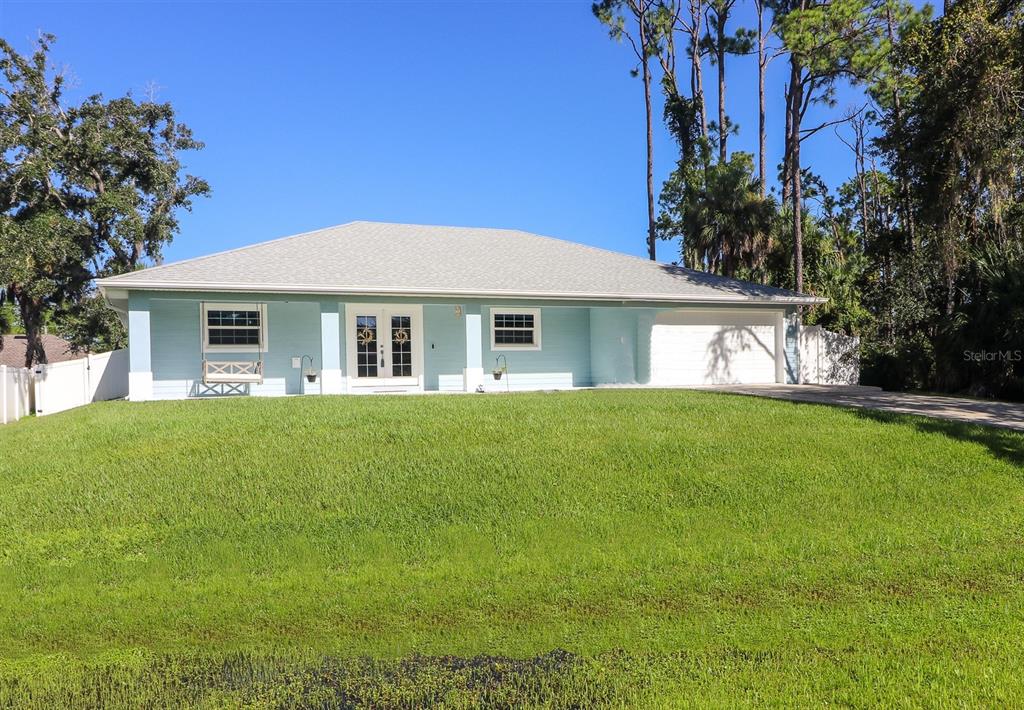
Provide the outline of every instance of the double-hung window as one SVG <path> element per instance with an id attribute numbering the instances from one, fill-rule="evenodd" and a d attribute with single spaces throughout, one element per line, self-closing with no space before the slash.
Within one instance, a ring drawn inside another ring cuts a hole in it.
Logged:
<path id="1" fill-rule="evenodd" d="M 541 316 L 540 309 L 515 308 L 497 308 L 491 310 L 491 318 L 492 350 L 539 350 L 541 346 Z"/>
<path id="2" fill-rule="evenodd" d="M 266 305 L 256 304 L 226 303 L 224 304 L 203 304 L 202 313 L 203 339 L 204 352 L 228 351 L 233 352 L 256 352 L 261 349 L 267 351 Z"/>

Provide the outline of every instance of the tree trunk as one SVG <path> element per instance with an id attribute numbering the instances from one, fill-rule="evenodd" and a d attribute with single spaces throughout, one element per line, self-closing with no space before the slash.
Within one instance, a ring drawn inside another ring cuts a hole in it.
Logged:
<path id="1" fill-rule="evenodd" d="M 694 5 L 691 41 L 691 60 L 692 96 L 699 104 L 701 127 L 701 136 L 708 138 L 708 125 L 706 105 L 703 84 L 702 59 L 699 45 L 703 12 L 702 7 L 703 3 L 699 1 Z"/>
<path id="2" fill-rule="evenodd" d="M 701 134 L 705 137 L 709 136 L 707 111 L 702 78 L 702 70 L 700 66 L 700 59 L 698 56 L 697 73 L 697 95 L 699 98 L 701 126 Z"/>
<path id="3" fill-rule="evenodd" d="M 784 93 L 786 102 L 785 117 L 784 152 L 782 170 L 782 204 L 784 205 L 790 200 L 792 183 L 791 176 L 791 171 L 792 149 L 791 143 L 792 131 L 792 108 L 793 90 L 791 86 L 787 84 Z"/>
<path id="4" fill-rule="evenodd" d="M 870 234 L 866 182 L 864 169 L 863 148 L 863 140 L 858 138 L 857 147 L 857 154 L 855 166 L 859 188 L 862 225 L 862 240 L 861 247 L 862 251 L 866 250 L 869 243 Z"/>
<path id="5" fill-rule="evenodd" d="M 790 58 L 791 66 L 790 92 L 792 97 L 788 107 L 791 114 L 790 121 L 790 149 L 791 157 L 789 169 L 791 174 L 794 244 L 794 259 L 795 287 L 798 292 L 802 292 L 803 288 L 802 220 L 802 195 L 800 153 L 800 114 L 803 86 L 801 79 L 801 69 L 798 58 L 791 54 Z"/>
<path id="6" fill-rule="evenodd" d="M 955 230 L 951 227 L 957 223 L 947 219 L 942 229 L 941 240 L 941 250 L 943 258 L 944 279 L 946 287 L 945 310 L 946 317 L 952 317 L 955 311 L 956 303 L 956 282 L 957 260 L 954 234 L 962 233 L 963 228 Z"/>
<path id="7" fill-rule="evenodd" d="M 762 0 L 756 0 L 757 20 L 758 89 L 759 115 L 759 169 L 760 195 L 762 199 L 766 196 L 766 111 L 765 82 L 766 76 L 766 59 L 764 43 L 763 24 L 764 5 Z"/>
<path id="8" fill-rule="evenodd" d="M 130 263 L 129 264 L 129 270 L 134 270 L 139 263 L 143 255 L 144 245 L 142 241 L 133 241 L 133 246 Z"/>
<path id="9" fill-rule="evenodd" d="M 915 224 L 911 205 L 909 181 L 906 176 L 906 169 L 903 153 L 905 145 L 903 120 L 898 75 L 893 82 L 892 96 L 893 104 L 893 125 L 897 147 L 897 175 L 900 193 L 900 216 L 901 226 L 906 230 L 911 251 L 916 250 Z M 887 6 L 886 11 L 887 34 L 891 45 L 895 46 L 897 41 L 891 7 Z"/>
<path id="10" fill-rule="evenodd" d="M 48 359 L 42 342 L 43 330 L 44 308 L 40 299 L 30 297 L 16 286 L 12 289 L 19 307 L 19 311 L 26 338 L 26 353 L 24 366 L 30 368 L 37 364 L 46 364 Z"/>
<path id="11" fill-rule="evenodd" d="M 651 91 L 651 80 L 649 63 L 648 40 L 646 29 L 646 17 L 642 14 L 639 18 L 639 27 L 640 47 L 643 54 L 641 58 L 645 102 L 647 159 L 646 170 L 648 223 L 648 253 L 650 260 L 656 261 L 656 244 L 653 171 L 653 137 Z"/>
<path id="12" fill-rule="evenodd" d="M 793 209 L 794 251 L 795 287 L 798 292 L 803 292 L 803 265 L 802 242 L 802 192 L 801 177 L 799 167 L 799 143 L 794 147 L 794 162 L 792 195 Z"/>
<path id="13" fill-rule="evenodd" d="M 725 69 L 725 32 L 728 13 L 724 8 L 720 7 L 716 14 L 716 28 L 717 44 L 716 49 L 718 76 L 718 112 L 719 134 L 719 163 L 725 163 L 727 158 L 727 130 L 725 108 L 726 78 Z"/>
<path id="14" fill-rule="evenodd" d="M 888 201 L 882 201 L 880 196 L 881 190 L 879 183 L 877 166 L 872 160 L 872 182 L 873 190 L 871 210 L 874 215 L 875 222 L 878 224 L 888 224 Z M 885 211 L 883 214 L 883 203 L 885 206 Z"/>

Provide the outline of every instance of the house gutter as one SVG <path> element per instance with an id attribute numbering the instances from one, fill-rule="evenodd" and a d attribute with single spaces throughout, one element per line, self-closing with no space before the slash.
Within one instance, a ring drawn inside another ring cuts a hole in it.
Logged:
<path id="1" fill-rule="evenodd" d="M 332 287 L 282 284 L 276 285 L 256 284 L 190 283 L 152 281 L 146 282 L 120 283 L 112 279 L 96 281 L 101 293 L 109 299 L 108 290 L 130 290 L 196 292 L 305 294 L 318 295 L 398 297 L 418 296 L 435 298 L 458 297 L 464 298 L 525 299 L 560 301 L 593 301 L 615 303 L 763 303 L 793 305 L 813 305 L 825 303 L 827 299 L 814 296 L 766 296 L 735 294 L 709 295 L 625 294 L 573 292 L 518 291 L 494 290 L 489 291 L 450 289 L 405 289 L 397 291 L 355 287 Z"/>

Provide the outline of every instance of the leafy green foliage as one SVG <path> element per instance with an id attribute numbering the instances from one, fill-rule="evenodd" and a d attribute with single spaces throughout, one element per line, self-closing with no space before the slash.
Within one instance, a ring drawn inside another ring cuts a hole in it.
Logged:
<path id="1" fill-rule="evenodd" d="M 774 4 L 780 36 L 789 52 L 798 56 L 801 68 L 820 89 L 817 99 L 833 105 L 837 80 L 843 78 L 853 81 L 865 81 L 885 72 L 891 47 L 885 34 L 884 12 L 887 7 L 894 8 L 902 13 L 907 11 L 904 6 L 898 6 L 890 0 L 798 0 L 794 2 L 784 0 Z"/>
<path id="2" fill-rule="evenodd" d="M 712 704 L 850 704 L 1005 704 L 1021 691 L 1021 529 L 1024 524 L 1024 437 L 1019 433 L 930 420 L 692 391 L 599 390 L 573 393 L 459 397 L 230 399 L 204 402 L 105 403 L 0 427 L 0 465 L 0 599 L 0 705 L 10 696 L 52 706 L 95 703 L 97 695 L 137 707 L 166 696 L 185 704 L 224 697 L 276 705 L 274 693 L 354 698 L 365 704 L 495 701 L 660 706 L 686 697 Z"/>
<path id="3" fill-rule="evenodd" d="M 1022 344 L 1013 327 L 1024 267 L 1019 255 L 1024 243 L 1024 17 L 1019 9 L 986 0 L 960 0 L 941 19 L 907 23 L 894 53 L 892 75 L 878 92 L 885 107 L 878 146 L 896 177 L 906 182 L 906 197 L 915 231 L 906 227 L 889 233 L 870 250 L 875 264 L 872 289 L 878 328 L 871 350 L 893 358 L 872 358 L 885 366 L 868 369 L 870 376 L 902 386 L 960 390 L 988 396 L 1024 398 L 1022 364 L 1012 355 Z M 895 359 L 910 352 L 918 364 L 917 373 L 902 373 Z"/>
<path id="4" fill-rule="evenodd" d="M 29 342 L 26 366 L 46 359 L 38 337 L 46 320 L 57 313 L 70 314 L 95 307 L 81 304 L 91 293 L 93 279 L 128 271 L 160 258 L 162 249 L 178 229 L 176 211 L 190 208 L 193 197 L 209 194 L 209 185 L 194 176 L 184 175 L 178 153 L 201 148 L 187 127 L 177 122 L 171 105 L 137 101 L 129 96 L 107 101 L 95 94 L 77 106 L 64 105 L 64 77 L 48 72 L 48 58 L 53 36 L 43 35 L 31 56 L 23 56 L 0 38 L 0 283 L 7 297 L 15 302 Z M 80 344 L 115 342 L 121 337 L 115 330 L 81 335 Z M 76 328 L 88 325 L 103 328 L 114 325 L 112 317 L 78 318 Z"/>
<path id="5" fill-rule="evenodd" d="M 71 344 L 72 348 L 78 351 L 95 352 L 104 352 L 127 347 L 127 332 L 116 312 L 109 308 L 103 298 L 98 292 L 94 292 L 75 302 L 58 309 L 54 314 L 54 328 L 59 335 Z"/>
<path id="6" fill-rule="evenodd" d="M 964 0 L 956 4 L 950 13 L 937 21 L 912 27 L 899 47 L 898 59 L 912 91 L 906 112 L 906 147 L 898 152 L 889 140 L 881 144 L 892 151 L 894 161 L 904 161 L 920 204 L 918 221 L 933 228 L 937 237 L 948 243 L 953 269 L 959 253 L 992 237 L 1002 242 L 1022 239 L 1020 222 L 1005 219 L 1022 200 L 1021 175 L 1024 158 L 1024 25 L 1020 11 L 1004 19 L 993 18 L 995 4 L 987 0 Z"/>
<path id="7" fill-rule="evenodd" d="M 808 311 L 804 318 L 804 323 L 821 325 L 829 330 L 862 336 L 871 320 L 871 313 L 863 306 L 862 280 L 867 260 L 859 249 L 858 235 L 841 220 L 825 211 L 825 217 L 818 217 L 805 210 L 803 217 L 803 237 L 807 292 L 827 298 L 827 302 Z M 776 216 L 773 232 L 777 237 L 766 260 L 766 272 L 770 283 L 789 283 L 793 280 L 792 267 L 793 240 L 792 217 L 787 206 Z"/>
<path id="8" fill-rule="evenodd" d="M 188 174 L 182 175 L 181 152 L 201 149 L 204 145 L 194 139 L 189 128 L 177 122 L 171 105 L 137 101 L 128 96 L 108 101 L 97 95 L 68 111 L 67 171 L 63 178 L 72 182 L 77 216 L 88 226 L 93 255 L 102 259 L 97 276 L 134 270 L 144 260 L 160 260 L 162 247 L 170 241 L 178 228 L 175 210 L 191 208 L 193 197 L 209 195 L 209 187 L 205 181 Z"/>
<path id="9" fill-rule="evenodd" d="M 11 302 L 0 299 L 0 334 L 8 334 L 21 332 L 16 311 Z"/>
<path id="10" fill-rule="evenodd" d="M 718 22 L 734 9 L 729 0 L 706 5 L 707 27 L 697 48 L 691 46 L 690 97 L 682 95 L 674 72 L 673 33 L 693 38 L 681 4 L 667 1 L 656 3 L 657 51 L 666 95 L 665 124 L 680 149 L 676 167 L 660 190 L 659 236 L 679 240 L 681 262 L 690 267 L 802 290 L 828 299 L 827 303 L 804 312 L 804 321 L 859 335 L 862 340 L 862 380 L 887 387 L 963 391 L 977 395 L 1024 398 L 1015 314 L 1024 240 L 1024 13 L 1019 2 L 958 0 L 937 20 L 929 7 L 917 9 L 902 0 L 778 0 L 769 3 L 772 30 L 782 45 L 773 56 L 788 55 L 785 152 L 780 170 L 783 204 L 756 198 L 747 155 L 726 155 L 720 126 L 717 157 L 713 156 L 711 135 L 702 126 L 702 93 L 695 82 L 704 57 L 722 66 L 722 49 L 748 51 L 746 30 Z M 801 162 L 800 144 L 830 128 L 852 152 L 854 175 L 833 192 Z M 869 100 L 861 107 L 809 127 L 803 121 L 811 104 L 834 109 L 839 87 L 862 86 Z M 727 131 L 725 105 L 719 104 L 719 121 Z"/>
<path id="11" fill-rule="evenodd" d="M 1005 396 L 1024 401 L 1024 243 L 1016 241 L 1003 248 L 993 242 L 982 248 L 973 259 L 972 299 L 958 308 L 953 319 L 945 324 L 940 333 L 940 341 L 960 357 L 944 358 L 941 362 L 954 386 L 971 389 L 975 394 Z"/>
<path id="12" fill-rule="evenodd" d="M 693 162 L 681 166 L 671 174 L 662 189 L 659 231 L 662 238 L 680 238 L 681 252 L 684 265 L 729 276 L 746 275 L 764 281 L 763 261 L 772 230 L 775 205 L 771 200 L 761 197 L 757 181 L 753 176 L 753 155 L 734 151 L 729 161 L 703 167 Z"/>

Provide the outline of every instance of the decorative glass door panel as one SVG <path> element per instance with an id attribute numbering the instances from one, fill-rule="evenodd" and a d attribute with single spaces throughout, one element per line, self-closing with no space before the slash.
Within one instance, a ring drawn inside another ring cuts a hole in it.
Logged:
<path id="1" fill-rule="evenodd" d="M 413 373 L 412 342 L 412 317 L 405 315 L 392 315 L 390 319 L 391 323 L 391 346 L 390 350 L 391 372 L 392 377 L 411 377 Z"/>
<path id="2" fill-rule="evenodd" d="M 356 336 L 357 378 L 374 378 L 379 376 L 379 359 L 381 354 L 378 352 L 377 333 L 378 316 L 374 315 L 356 315 Z"/>

